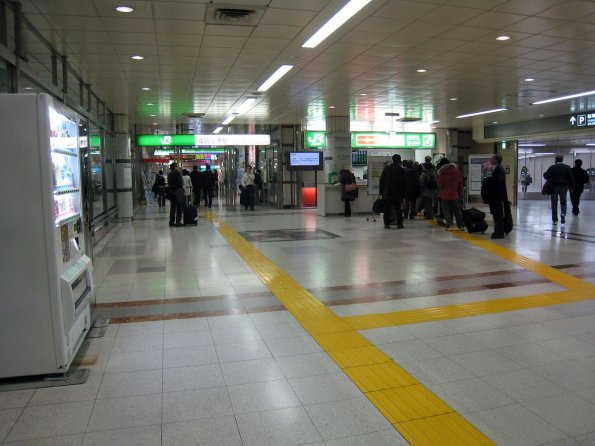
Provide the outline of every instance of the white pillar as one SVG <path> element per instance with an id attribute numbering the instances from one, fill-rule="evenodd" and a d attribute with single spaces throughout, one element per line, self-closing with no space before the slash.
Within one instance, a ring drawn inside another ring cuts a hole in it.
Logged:
<path id="1" fill-rule="evenodd" d="M 115 136 L 116 186 L 119 218 L 133 218 L 133 198 L 132 175 L 131 144 L 128 128 L 128 115 L 115 115 Z"/>
<path id="2" fill-rule="evenodd" d="M 339 173 L 341 169 L 346 168 L 352 169 L 352 151 L 351 144 L 350 121 L 349 117 L 341 116 L 332 116 L 326 118 L 326 147 L 324 150 L 324 170 L 326 183 L 333 183 L 339 180 Z"/>

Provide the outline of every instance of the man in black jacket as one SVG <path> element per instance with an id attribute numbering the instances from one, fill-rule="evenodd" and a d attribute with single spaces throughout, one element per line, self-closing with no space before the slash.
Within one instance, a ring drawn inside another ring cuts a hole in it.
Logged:
<path id="1" fill-rule="evenodd" d="M 574 187 L 570 193 L 572 208 L 573 215 L 577 216 L 579 213 L 579 209 L 580 197 L 584 189 L 584 184 L 588 183 L 590 179 L 587 171 L 582 168 L 582 160 L 577 159 L 573 168 L 571 169 L 572 171 L 574 182 Z"/>
<path id="2" fill-rule="evenodd" d="M 168 174 L 168 198 L 170 202 L 169 226 L 182 226 L 183 202 L 185 201 L 184 184 L 182 173 L 177 168 L 177 163 L 172 163 L 170 166 L 170 171 Z"/>
<path id="3" fill-rule="evenodd" d="M 563 163 L 563 155 L 555 155 L 555 164 L 549 167 L 543 175 L 546 180 L 550 179 L 553 184 L 552 188 L 551 199 L 552 221 L 554 225 L 558 223 L 558 199 L 559 197 L 561 212 L 561 224 L 565 224 L 565 218 L 567 207 L 567 193 L 568 189 L 573 187 L 574 183 L 571 168 L 567 165 Z"/>
<path id="4" fill-rule="evenodd" d="M 506 173 L 504 169 L 501 165 L 502 159 L 501 155 L 493 155 L 489 161 L 492 166 L 493 189 L 489 203 L 490 211 L 493 217 L 494 223 L 494 231 L 490 238 L 495 239 L 500 239 L 504 238 L 505 228 L 504 220 L 505 216 L 505 205 L 508 205 L 508 202 L 506 186 Z"/>
<path id="5" fill-rule="evenodd" d="M 202 184 L 204 191 L 204 196 L 205 206 L 210 209 L 211 208 L 213 199 L 215 182 L 215 177 L 213 173 L 209 164 L 207 164 L 205 172 L 202 175 Z"/>
<path id="6" fill-rule="evenodd" d="M 379 186 L 379 191 L 382 198 L 386 202 L 383 216 L 384 226 L 386 229 L 390 228 L 391 209 L 395 207 L 397 220 L 397 229 L 403 229 L 403 215 L 401 207 L 406 191 L 406 181 L 405 172 L 401 165 L 401 159 L 400 155 L 396 154 L 392 156 L 393 164 L 386 166 L 381 174 Z"/>

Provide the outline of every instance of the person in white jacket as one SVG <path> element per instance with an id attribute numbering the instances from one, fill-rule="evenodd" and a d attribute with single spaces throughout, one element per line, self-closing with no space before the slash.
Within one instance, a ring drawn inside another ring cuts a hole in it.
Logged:
<path id="1" fill-rule="evenodd" d="M 247 166 L 244 174 L 242 178 L 242 185 L 245 189 L 246 198 L 244 202 L 245 210 L 248 210 L 249 206 L 251 211 L 254 211 L 255 199 L 255 187 L 254 182 L 255 176 L 252 170 L 252 166 Z"/>
<path id="2" fill-rule="evenodd" d="M 193 190 L 191 178 L 188 170 L 185 169 L 182 171 L 184 184 L 184 188 L 186 199 L 186 204 L 191 206 L 192 202 L 192 188 Z"/>

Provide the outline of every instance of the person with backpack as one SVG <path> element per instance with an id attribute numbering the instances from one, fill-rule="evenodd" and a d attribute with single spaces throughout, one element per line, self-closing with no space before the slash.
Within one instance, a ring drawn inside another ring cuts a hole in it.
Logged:
<path id="1" fill-rule="evenodd" d="M 422 171 L 419 179 L 419 183 L 421 191 L 422 206 L 425 219 L 432 220 L 434 217 L 438 195 L 437 174 L 431 161 L 431 156 L 426 156 L 425 161 L 422 165 Z"/>

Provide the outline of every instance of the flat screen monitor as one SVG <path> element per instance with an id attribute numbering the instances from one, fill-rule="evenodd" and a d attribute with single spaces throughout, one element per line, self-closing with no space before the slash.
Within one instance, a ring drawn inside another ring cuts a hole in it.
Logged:
<path id="1" fill-rule="evenodd" d="M 323 151 L 293 151 L 288 153 L 288 163 L 289 169 L 296 170 L 309 170 L 314 171 L 323 170 Z"/>

